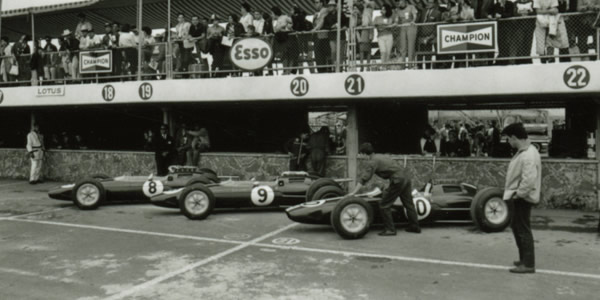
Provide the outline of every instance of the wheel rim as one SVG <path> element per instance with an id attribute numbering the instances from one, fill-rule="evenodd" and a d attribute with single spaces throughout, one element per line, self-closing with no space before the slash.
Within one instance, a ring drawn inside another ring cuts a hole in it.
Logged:
<path id="1" fill-rule="evenodd" d="M 204 213 L 208 209 L 209 203 L 209 199 L 207 194 L 203 192 L 198 190 L 194 190 L 187 194 L 185 200 L 185 207 L 188 212 L 194 215 L 198 215 Z"/>
<path id="2" fill-rule="evenodd" d="M 367 224 L 368 218 L 367 210 L 363 206 L 356 204 L 350 204 L 343 208 L 341 212 L 341 224 L 344 229 L 349 232 L 354 233 L 359 232 L 365 228 Z"/>
<path id="3" fill-rule="evenodd" d="M 100 197 L 100 192 L 97 186 L 93 184 L 87 183 L 82 185 L 81 185 L 77 191 L 77 199 L 79 203 L 85 206 L 90 206 L 96 204 Z"/>
<path id="4" fill-rule="evenodd" d="M 504 200 L 500 198 L 496 197 L 487 201 L 484 207 L 484 211 L 486 219 L 491 223 L 497 225 L 501 224 L 507 220 L 508 214 L 508 207 Z"/>

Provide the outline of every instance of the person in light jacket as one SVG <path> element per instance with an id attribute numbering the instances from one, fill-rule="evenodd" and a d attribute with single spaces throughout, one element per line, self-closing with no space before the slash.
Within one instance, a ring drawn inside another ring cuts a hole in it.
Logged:
<path id="1" fill-rule="evenodd" d="M 512 217 L 511 226 L 519 252 L 519 260 L 514 262 L 515 267 L 509 270 L 513 273 L 535 273 L 535 265 L 534 242 L 530 224 L 531 207 L 540 202 L 541 178 L 541 161 L 540 156 L 536 148 L 530 142 L 526 131 L 522 123 L 514 123 L 503 129 L 503 134 L 508 137 L 508 141 L 511 147 L 518 151 L 512 158 L 507 170 L 505 188 L 503 199 L 509 203 L 508 207 L 512 209 Z"/>
<path id="2" fill-rule="evenodd" d="M 40 176 L 43 162 L 45 147 L 44 149 L 43 138 L 39 131 L 39 124 L 34 124 L 31 131 L 27 136 L 27 142 L 26 147 L 29 157 L 31 161 L 31 166 L 29 182 L 30 184 L 34 184 L 41 183 Z"/>

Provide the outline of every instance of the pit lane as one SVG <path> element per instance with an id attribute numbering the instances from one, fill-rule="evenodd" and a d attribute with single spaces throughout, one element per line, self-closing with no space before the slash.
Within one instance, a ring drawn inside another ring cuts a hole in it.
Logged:
<path id="1" fill-rule="evenodd" d="M 438 224 L 424 227 L 422 235 L 400 232 L 396 237 L 378 237 L 374 228 L 364 239 L 352 241 L 342 240 L 329 226 L 294 224 L 280 211 L 219 212 L 202 221 L 189 221 L 177 211 L 141 204 L 108 205 L 94 211 L 80 211 L 69 202 L 50 200 L 45 193 L 54 183 L 31 186 L 22 182 L 0 180 L 0 298 L 9 299 L 250 299 L 497 299 L 500 295 L 515 298 L 569 298 L 594 299 L 600 286 L 600 239 L 596 232 L 597 213 L 535 210 L 533 219 L 538 273 L 534 275 L 512 275 L 506 270 L 517 255 L 511 231 L 495 234 L 480 233 L 469 224 Z"/>

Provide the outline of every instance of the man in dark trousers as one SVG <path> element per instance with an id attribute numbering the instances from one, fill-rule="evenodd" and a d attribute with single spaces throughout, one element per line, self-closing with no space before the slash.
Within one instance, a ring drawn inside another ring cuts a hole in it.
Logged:
<path id="1" fill-rule="evenodd" d="M 290 156 L 289 169 L 291 171 L 306 171 L 306 158 L 308 153 L 306 141 L 308 134 L 303 132 L 300 136 L 297 136 L 289 140 L 288 141 L 285 146 L 285 150 L 287 151 Z"/>
<path id="2" fill-rule="evenodd" d="M 514 262 L 515 268 L 509 270 L 513 273 L 535 273 L 534 241 L 530 224 L 531 207 L 540 201 L 541 181 L 541 161 L 540 156 L 535 146 L 531 145 L 526 131 L 522 123 L 513 123 L 505 128 L 502 133 L 508 137 L 508 141 L 511 147 L 518 151 L 512 158 L 507 170 L 505 188 L 503 199 L 508 202 L 508 207 L 512 208 L 512 215 L 511 226 L 519 252 L 519 260 Z"/>
<path id="3" fill-rule="evenodd" d="M 326 126 L 322 126 L 318 132 L 312 134 L 309 138 L 308 142 L 308 146 L 310 150 L 310 157 L 312 169 L 318 176 L 324 177 L 326 172 L 326 160 L 328 151 L 331 144 L 329 137 L 329 128 Z"/>
<path id="4" fill-rule="evenodd" d="M 171 162 L 175 144 L 174 140 L 168 133 L 168 126 L 164 124 L 160 128 L 160 134 L 154 139 L 155 158 L 158 176 L 164 176 L 168 174 L 168 167 Z"/>
<path id="5" fill-rule="evenodd" d="M 390 158 L 379 154 L 375 154 L 373 146 L 369 143 L 364 143 L 359 147 L 359 152 L 369 156 L 369 160 L 364 170 L 362 171 L 360 179 L 353 191 L 348 195 L 355 195 L 372 177 L 374 173 L 381 178 L 390 180 L 389 186 L 383 192 L 380 208 L 385 229 L 378 235 L 385 236 L 391 236 L 396 235 L 396 229 L 393 221 L 392 212 L 392 207 L 396 199 L 400 197 L 407 214 L 409 222 L 409 226 L 404 230 L 408 232 L 419 233 L 421 232 L 411 192 L 411 181 L 406 175 L 404 170 L 400 167 Z"/>

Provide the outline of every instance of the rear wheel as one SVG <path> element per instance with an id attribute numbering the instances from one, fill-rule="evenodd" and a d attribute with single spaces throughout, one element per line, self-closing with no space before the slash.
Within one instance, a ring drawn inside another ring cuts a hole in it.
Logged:
<path id="1" fill-rule="evenodd" d="M 91 178 L 99 180 L 102 180 L 112 178 L 105 174 L 96 174 L 92 176 L 91 177 Z"/>
<path id="2" fill-rule="evenodd" d="M 318 190 L 322 187 L 327 186 L 336 186 L 341 188 L 338 183 L 333 180 L 334 179 L 326 178 L 320 178 L 313 182 L 309 187 L 306 193 L 306 198 L 305 198 L 307 202 L 312 200 L 313 196 L 316 192 Z"/>
<path id="3" fill-rule="evenodd" d="M 499 232 L 505 230 L 510 223 L 511 217 L 508 205 L 503 199 L 503 190 L 498 188 L 486 188 L 477 192 L 473 199 L 470 212 L 471 214 L 471 218 L 478 228 L 485 232 Z"/>
<path id="4" fill-rule="evenodd" d="M 92 210 L 98 208 L 103 201 L 105 201 L 106 195 L 105 190 L 103 186 L 98 180 L 94 179 L 86 179 L 77 183 L 73 189 L 72 194 L 72 198 L 75 205 L 79 208 L 83 210 Z"/>
<path id="5" fill-rule="evenodd" d="M 179 197 L 179 204 L 180 210 L 188 219 L 195 220 L 201 220 L 206 218 L 213 211 L 215 204 L 215 199 L 211 190 L 202 184 L 194 184 L 194 185 L 186 187 L 181 193 Z"/>
<path id="6" fill-rule="evenodd" d="M 344 191 L 338 186 L 330 185 L 326 186 L 323 186 L 318 189 L 313 195 L 311 201 L 325 199 L 331 198 L 340 197 L 344 195 Z"/>
<path id="7" fill-rule="evenodd" d="M 368 231 L 373 219 L 373 210 L 370 204 L 366 201 L 357 197 L 350 197 L 345 199 L 344 199 L 337 204 L 331 214 L 331 224 L 338 235 L 345 239 L 358 239 L 363 237 Z"/>
<path id="8" fill-rule="evenodd" d="M 199 171 L 202 172 L 205 177 L 214 183 L 219 183 L 220 181 L 220 180 L 216 172 L 211 169 L 207 168 L 200 168 Z"/>

